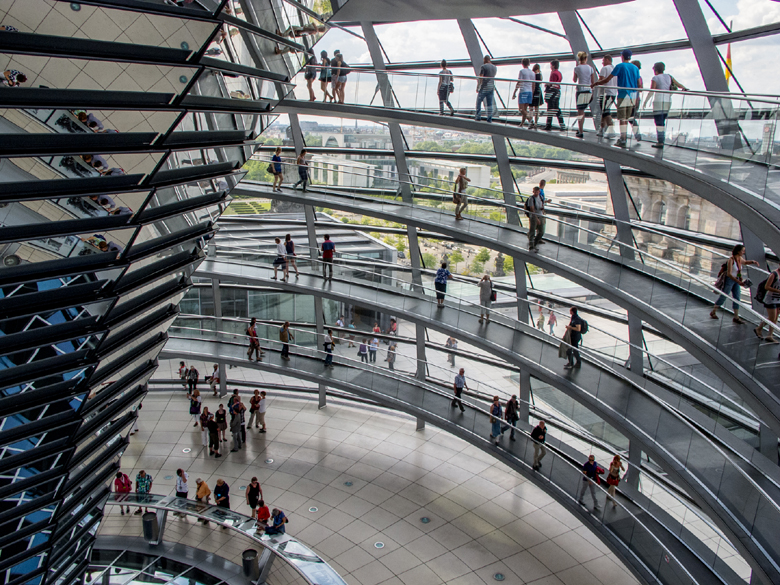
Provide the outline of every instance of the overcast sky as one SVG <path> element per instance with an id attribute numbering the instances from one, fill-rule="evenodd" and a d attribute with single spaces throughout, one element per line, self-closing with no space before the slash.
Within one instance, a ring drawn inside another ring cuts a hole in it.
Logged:
<path id="1" fill-rule="evenodd" d="M 671 0 L 636 0 L 618 5 L 582 10 L 581 15 L 603 47 L 610 48 L 684 38 L 685 32 Z M 444 20 L 376 26 L 378 36 L 391 62 L 468 58 L 467 52 L 455 20 Z M 569 45 L 564 39 L 502 19 L 476 19 L 474 23 L 494 56 L 517 56 L 569 51 Z M 747 93 L 780 94 L 780 77 L 776 72 L 780 35 L 732 45 L 733 70 Z M 780 3 L 769 0 L 710 0 L 727 23 L 733 21 L 733 29 L 738 30 L 780 21 Z M 640 56 L 643 78 L 648 82 L 652 76 L 651 65 L 657 61 L 665 61 L 668 71 L 691 89 L 704 89 L 692 51 L 687 50 Z M 366 45 L 362 40 L 333 28 L 318 43 L 316 51 L 341 49 L 347 63 L 369 63 L 370 59 Z M 519 17 L 524 20 L 560 33 L 564 31 L 556 14 Z M 700 4 L 713 34 L 727 32 L 710 8 L 701 0 Z M 499 69 L 499 77 L 516 78 L 519 66 L 506 66 Z M 573 64 L 562 65 L 564 81 L 570 81 Z M 588 36 L 589 47 L 596 50 L 597 44 Z M 731 91 L 739 91 L 732 80 Z M 720 46 L 725 57 L 726 46 Z M 545 79 L 549 70 L 544 67 Z"/>

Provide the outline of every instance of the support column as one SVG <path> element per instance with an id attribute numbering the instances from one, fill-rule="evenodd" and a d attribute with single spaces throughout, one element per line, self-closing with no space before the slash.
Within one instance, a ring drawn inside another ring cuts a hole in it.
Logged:
<path id="1" fill-rule="evenodd" d="M 317 242 L 315 221 L 316 217 L 314 207 L 310 205 L 304 205 L 304 212 L 307 232 L 308 246 L 308 254 L 312 261 L 312 265 L 315 270 L 319 269 L 316 261 L 318 258 L 318 246 Z M 321 296 L 313 295 L 315 318 L 315 322 L 317 337 L 317 350 L 319 347 L 319 340 L 324 338 L 324 323 L 323 300 Z M 288 114 L 290 122 L 292 136 L 296 153 L 299 154 L 304 147 L 303 135 L 297 113 Z M 326 406 L 327 386 L 321 383 L 318 385 L 318 407 L 322 408 Z"/>
<path id="2" fill-rule="evenodd" d="M 764 242 L 745 225 L 740 223 L 743 243 L 746 249 L 746 257 L 751 260 L 755 260 L 759 262 L 759 267 L 765 270 L 768 268 L 766 257 Z M 763 304 L 755 300 L 751 293 L 751 303 L 754 310 L 759 314 L 764 314 L 764 309 Z M 758 284 L 761 279 L 756 279 Z"/>
<path id="3" fill-rule="evenodd" d="M 530 372 L 521 369 L 520 374 L 518 401 L 518 411 L 519 421 L 525 423 L 529 421 L 530 413 L 531 379 Z"/>
<path id="4" fill-rule="evenodd" d="M 563 27 L 571 48 L 576 63 L 576 56 L 579 51 L 584 51 L 588 53 L 588 62 L 598 74 L 599 69 L 594 62 L 590 53 L 587 41 L 575 11 L 563 11 L 558 13 L 559 19 Z M 590 109 L 593 117 L 594 125 L 599 126 L 601 121 L 601 113 L 599 104 L 597 99 L 593 99 L 590 105 Z"/>
<path id="5" fill-rule="evenodd" d="M 499 136 L 491 135 L 501 182 L 504 201 L 508 206 L 516 206 L 515 185 L 509 162 L 505 138 Z M 526 265 L 524 260 L 517 256 L 513 256 L 516 287 L 516 294 L 518 298 L 518 319 L 522 322 L 527 322 L 532 318 L 527 300 Z M 479 73 L 483 60 L 482 50 L 473 24 L 470 19 L 458 19 L 458 23 L 476 75 Z M 518 210 L 506 208 L 507 224 L 514 226 L 521 226 Z"/>
<path id="6" fill-rule="evenodd" d="M 761 423 L 759 430 L 759 449 L 762 454 L 775 464 L 779 464 L 778 457 L 778 435 L 769 427 Z"/>
<path id="7" fill-rule="evenodd" d="M 634 488 L 638 488 L 639 484 L 640 471 L 641 467 L 641 446 L 636 442 L 630 442 L 629 447 L 628 466 L 629 464 L 628 472 L 625 477 L 625 481 Z"/>
<path id="8" fill-rule="evenodd" d="M 610 195 L 612 203 L 614 216 L 616 220 L 617 239 L 620 244 L 620 256 L 627 260 L 635 260 L 635 255 L 627 195 L 624 184 L 620 165 L 610 161 L 604 160 Z M 641 319 L 628 312 L 628 330 L 630 347 L 629 352 L 629 366 L 631 371 L 641 376 L 643 375 L 644 362 L 643 349 L 644 343 Z"/>
<path id="9" fill-rule="evenodd" d="M 216 331 L 221 332 L 223 327 L 222 326 L 221 296 L 220 285 L 220 279 L 211 278 L 213 302 L 214 306 L 215 328 Z"/>
<path id="10" fill-rule="evenodd" d="M 377 78 L 385 107 L 390 108 L 395 107 L 392 98 L 391 85 L 386 74 L 382 73 L 386 69 L 378 39 L 372 22 L 361 22 L 361 26 L 369 51 L 374 69 L 377 73 Z M 399 123 L 391 122 L 387 124 L 391 139 L 398 176 L 401 196 L 405 203 L 413 204 L 411 181 L 405 154 L 405 143 Z M 412 266 L 412 281 L 416 290 L 421 291 L 422 287 L 420 250 L 416 227 L 407 225 L 407 233 L 409 244 L 409 254 Z M 416 377 L 421 380 L 426 380 L 425 326 L 416 323 L 416 344 L 417 366 Z"/>
<path id="11" fill-rule="evenodd" d="M 258 585 L 265 585 L 268 578 L 276 555 L 268 548 L 264 548 L 258 563 L 260 572 L 259 576 L 255 584 Z"/>
<path id="12" fill-rule="evenodd" d="M 715 44 L 698 0 L 674 0 L 675 6 L 689 40 L 707 91 L 729 93 L 728 85 Z M 730 100 L 713 98 L 710 103 L 718 131 L 721 136 L 734 135 L 734 148 L 741 147 L 740 129 Z M 747 249 L 748 258 L 758 260 L 765 269 L 766 261 L 763 242 L 748 229 L 744 224 L 740 224 L 744 243 Z M 754 306 L 761 312 L 764 307 Z"/>

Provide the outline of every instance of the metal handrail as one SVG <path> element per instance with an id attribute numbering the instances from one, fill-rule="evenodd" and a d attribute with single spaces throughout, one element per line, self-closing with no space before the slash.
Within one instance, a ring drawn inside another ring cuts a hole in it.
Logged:
<path id="1" fill-rule="evenodd" d="M 667 360 L 650 352 L 644 348 L 633 344 L 620 338 L 616 335 L 595 326 L 588 327 L 603 334 L 618 343 L 642 352 L 648 359 L 652 358 L 692 380 L 711 391 L 724 400 L 731 409 L 746 413 L 746 415 L 755 418 L 754 414 L 746 410 L 744 406 L 737 403 L 731 398 L 715 388 L 693 376 Z M 411 294 L 416 287 L 422 289 L 423 295 L 426 291 L 435 292 L 432 288 L 423 284 L 416 284 L 382 273 L 378 273 L 364 268 L 360 270 L 413 288 Z M 590 347 L 589 351 L 602 358 L 594 361 L 611 370 L 613 366 L 608 362 L 613 361 L 615 357 Z M 530 299 L 521 299 L 514 295 L 502 291 L 503 295 L 513 298 L 517 303 L 524 303 L 552 311 L 552 309 Z M 471 301 L 447 292 L 450 297 L 458 299 L 459 303 L 475 308 L 481 313 L 481 308 L 478 302 Z M 231 248 L 237 249 L 243 254 L 248 254 L 252 256 L 260 256 L 275 257 L 275 254 L 258 251 L 249 251 L 239 248 Z M 357 283 L 361 286 L 380 288 L 379 283 L 366 280 Z M 500 315 L 504 318 L 518 324 L 531 327 L 529 324 L 511 316 Z M 322 261 L 313 258 L 299 257 L 299 261 L 323 265 Z M 228 258 L 217 260 L 228 264 L 236 264 L 235 260 Z M 555 313 L 566 319 L 566 313 L 556 309 Z M 267 264 L 258 263 L 258 267 L 269 268 Z M 540 331 L 544 337 L 552 337 L 543 330 Z M 555 344 L 562 341 L 555 338 Z M 636 375 L 643 376 L 638 371 Z M 429 273 L 434 271 L 424 270 Z M 718 409 L 713 409 L 716 413 Z"/>
<path id="2" fill-rule="evenodd" d="M 326 562 L 309 547 L 300 541 L 285 534 L 269 536 L 257 530 L 257 523 L 255 519 L 222 507 L 175 496 L 165 496 L 158 494 L 120 493 L 112 492 L 104 504 L 108 506 L 127 506 L 131 505 L 159 510 L 165 513 L 170 512 L 193 516 L 199 519 L 215 523 L 235 531 L 264 548 L 283 560 L 301 576 L 309 585 L 316 585 L 323 582 L 324 576 L 330 584 L 347 585 L 343 578 Z M 286 547 L 290 548 L 289 554 Z"/>
<path id="3" fill-rule="evenodd" d="M 560 458 L 562 463 L 572 468 L 576 469 L 578 474 L 581 473 L 579 466 L 571 463 L 568 456 L 553 445 L 546 445 L 553 455 Z M 434 393 L 451 399 L 451 394 L 445 393 L 435 386 L 410 376 L 409 380 L 414 383 L 428 389 Z M 202 338 L 196 338 L 194 339 L 172 335 L 171 339 L 178 339 L 235 345 L 229 341 L 218 341 Z M 489 412 L 467 401 L 463 400 L 464 405 L 475 411 L 480 413 L 486 417 L 490 417 Z M 656 535 L 645 528 L 647 532 L 664 550 L 668 551 L 670 558 L 676 558 Z M 619 507 L 632 518 L 638 525 L 643 526 L 642 522 L 632 513 L 619 502 L 616 502 Z M 515 432 L 528 437 L 529 441 L 533 442 L 529 432 L 514 425 L 510 425 L 515 428 Z M 355 362 L 354 368 L 362 369 L 357 360 L 343 356 L 339 356 L 340 360 L 345 360 L 349 362 Z M 377 367 L 368 366 L 375 373 L 385 376 L 387 376 L 387 371 Z M 460 427 L 466 432 L 475 436 L 478 440 L 485 441 L 484 437 L 475 433 L 466 427 Z M 681 569 L 688 575 L 692 582 L 696 582 L 693 578 L 682 564 L 677 561 Z M 643 511 L 661 525 L 665 524 L 654 517 L 652 513 L 643 509 Z M 568 494 L 550 479 L 550 482 L 555 486 L 557 490 L 568 496 Z M 231 333 L 209 331 L 220 335 L 235 335 Z M 326 352 L 318 349 L 314 350 L 318 357 Z M 606 524 L 601 523 L 605 528 L 611 532 L 611 530 Z M 528 465 L 526 462 L 518 458 L 521 464 Z M 430 415 L 440 419 L 439 416 L 429 412 Z M 604 488 L 600 486 L 595 486 L 605 492 Z M 311 348 L 302 348 L 310 352 Z M 702 559 L 702 562 L 708 566 L 707 562 Z M 691 550 L 690 552 L 695 555 L 697 554 Z M 291 342 L 289 346 L 295 346 Z M 280 343 L 278 340 L 274 343 Z"/>
<path id="4" fill-rule="evenodd" d="M 736 92 L 718 92 L 682 89 L 686 95 L 692 95 L 715 99 L 743 100 L 754 102 L 768 103 L 780 106 L 780 96 L 768 96 L 764 94 L 752 94 Z M 425 73 L 390 70 L 377 70 L 372 67 L 354 69 L 345 63 L 350 72 L 365 73 L 373 73 L 377 75 L 417 77 L 437 79 L 441 76 L 437 73 Z M 474 81 L 480 81 L 484 79 L 491 79 L 495 82 L 502 82 L 519 83 L 518 78 L 505 78 L 501 77 L 485 78 L 476 75 L 452 74 L 452 79 L 458 79 Z M 661 90 L 657 89 L 615 86 L 609 86 L 608 89 L 623 89 L 628 91 L 677 95 L 680 91 Z M 538 84 L 552 84 L 564 87 L 585 87 L 580 84 L 569 82 L 552 82 L 548 80 L 522 80 L 529 83 Z M 307 66 L 317 69 L 332 69 L 321 65 L 310 64 L 303 67 L 299 73 L 304 73 Z M 598 72 L 594 67 L 594 72 L 598 77 Z M 600 87 L 606 88 L 608 86 L 597 86 L 592 89 Z M 775 97 L 776 101 L 767 98 Z"/>

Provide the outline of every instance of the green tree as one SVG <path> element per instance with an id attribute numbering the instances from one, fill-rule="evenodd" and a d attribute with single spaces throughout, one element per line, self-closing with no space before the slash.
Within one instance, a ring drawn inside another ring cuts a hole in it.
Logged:
<path id="1" fill-rule="evenodd" d="M 513 257 L 507 255 L 507 256 L 504 257 L 504 271 L 508 274 L 512 273 L 514 272 L 514 268 Z"/>
<path id="2" fill-rule="evenodd" d="M 397 241 L 396 246 L 397 251 L 401 252 L 405 251 L 407 247 L 407 243 L 406 238 L 400 237 L 399 237 Z"/>
<path id="3" fill-rule="evenodd" d="M 305 143 L 307 147 L 317 147 L 322 146 L 322 136 L 313 134 L 306 134 L 304 140 L 305 138 Z"/>
<path id="4" fill-rule="evenodd" d="M 414 145 L 413 150 L 424 151 L 444 152 L 448 152 L 449 149 L 439 144 L 438 142 L 429 140 L 419 142 Z"/>
<path id="5" fill-rule="evenodd" d="M 457 272 L 457 265 L 465 260 L 460 249 L 455 249 L 449 256 L 450 261 L 454 266 Z"/>
<path id="6" fill-rule="evenodd" d="M 349 219 L 346 217 L 342 217 L 341 219 L 342 223 L 348 224 L 349 223 Z"/>
<path id="7" fill-rule="evenodd" d="M 490 251 L 486 248 L 482 248 L 476 256 L 475 259 L 483 264 L 490 260 Z"/>
<path id="8" fill-rule="evenodd" d="M 429 269 L 437 267 L 437 260 L 435 256 L 428 252 L 422 253 L 422 259 L 425 267 Z"/>
<path id="9" fill-rule="evenodd" d="M 483 273 L 484 271 L 484 262 L 482 262 L 475 258 L 470 267 L 470 272 L 477 274 Z"/>

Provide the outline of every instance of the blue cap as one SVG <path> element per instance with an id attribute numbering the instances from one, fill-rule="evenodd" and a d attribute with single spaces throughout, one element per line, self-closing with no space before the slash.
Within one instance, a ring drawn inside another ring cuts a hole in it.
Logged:
<path id="1" fill-rule="evenodd" d="M 629 49 L 624 49 L 622 52 L 622 58 L 625 60 L 630 60 L 632 56 L 632 51 Z"/>

